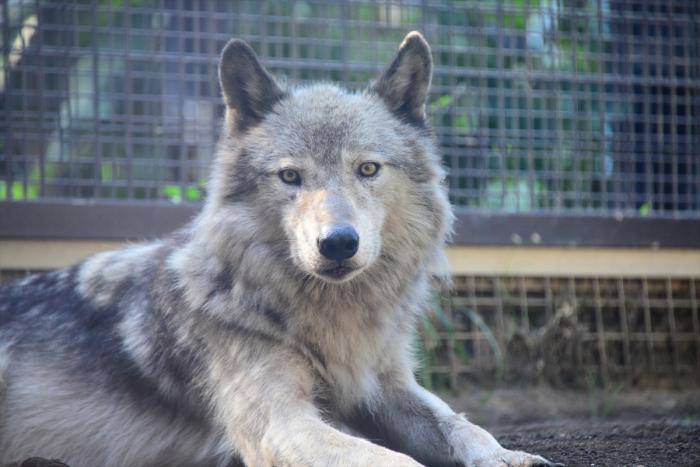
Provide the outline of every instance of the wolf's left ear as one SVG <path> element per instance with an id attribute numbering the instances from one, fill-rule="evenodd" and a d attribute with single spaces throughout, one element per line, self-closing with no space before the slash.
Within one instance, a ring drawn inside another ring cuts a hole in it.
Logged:
<path id="1" fill-rule="evenodd" d="M 242 130 L 262 120 L 265 116 L 285 94 L 273 78 L 260 63 L 254 51 L 247 43 L 239 39 L 232 39 L 224 48 L 221 55 L 219 70 L 219 78 L 225 103 L 228 108 L 233 114 L 237 130 Z"/>
<path id="2" fill-rule="evenodd" d="M 425 105 L 430 85 L 432 73 L 432 60 L 430 48 L 427 42 L 419 32 L 414 31 L 407 34 L 400 46 L 397 55 L 391 64 L 375 82 L 370 86 L 370 90 L 379 95 L 394 114 L 407 122 L 421 127 L 425 125 Z"/>

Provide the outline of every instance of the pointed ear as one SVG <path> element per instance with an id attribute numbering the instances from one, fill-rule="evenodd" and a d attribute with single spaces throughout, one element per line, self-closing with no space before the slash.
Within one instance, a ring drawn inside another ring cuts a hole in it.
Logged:
<path id="1" fill-rule="evenodd" d="M 223 48 L 219 68 L 219 79 L 225 103 L 227 107 L 227 113 L 232 111 L 234 122 L 237 130 L 243 130 L 262 120 L 265 116 L 285 94 L 271 75 L 261 65 L 255 53 L 249 45 L 240 39 L 233 39 Z"/>
<path id="2" fill-rule="evenodd" d="M 429 45 L 419 32 L 413 31 L 405 37 L 394 60 L 378 79 L 371 85 L 370 89 L 381 97 L 390 110 L 400 118 L 412 124 L 422 127 L 426 126 L 425 115 L 425 103 L 429 90 L 432 73 L 432 59 Z"/>

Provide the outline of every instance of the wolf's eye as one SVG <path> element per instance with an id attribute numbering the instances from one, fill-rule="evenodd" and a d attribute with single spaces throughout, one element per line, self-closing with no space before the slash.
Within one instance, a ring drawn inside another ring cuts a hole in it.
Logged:
<path id="1" fill-rule="evenodd" d="M 358 170 L 358 174 L 363 177 L 373 177 L 378 173 L 380 166 L 378 163 L 372 162 L 365 162 L 360 165 Z"/>
<path id="2" fill-rule="evenodd" d="M 279 176 L 282 181 L 287 184 L 293 185 L 297 185 L 297 186 L 301 184 L 301 177 L 298 171 L 291 169 L 284 169 L 279 172 Z"/>

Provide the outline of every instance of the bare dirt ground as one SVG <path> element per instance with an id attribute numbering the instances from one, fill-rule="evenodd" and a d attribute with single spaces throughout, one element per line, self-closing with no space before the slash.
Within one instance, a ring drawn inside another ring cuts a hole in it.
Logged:
<path id="1" fill-rule="evenodd" d="M 537 453 L 549 459 L 566 465 L 599 466 L 639 465 L 650 466 L 689 466 L 700 465 L 700 423 L 673 419 L 663 419 L 658 421 L 630 420 L 596 422 L 576 420 L 565 420 L 552 423 L 548 423 L 502 426 L 494 430 L 494 434 L 505 447 Z"/>
<path id="2" fill-rule="evenodd" d="M 476 389 L 469 390 L 457 397 L 445 396 L 457 410 L 465 411 L 472 421 L 490 430 L 505 447 L 538 453 L 549 459 L 566 465 L 605 466 L 633 465 L 654 466 L 700 466 L 700 391 L 652 391 L 624 393 L 558 391 L 547 388 L 499 389 L 492 392 Z"/>

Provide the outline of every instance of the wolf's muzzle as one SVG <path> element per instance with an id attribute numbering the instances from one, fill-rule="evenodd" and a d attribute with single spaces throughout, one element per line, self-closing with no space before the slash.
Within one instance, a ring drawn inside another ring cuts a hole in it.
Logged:
<path id="1" fill-rule="evenodd" d="M 359 245 L 359 235 L 351 224 L 335 224 L 325 229 L 323 234 L 318 238 L 318 247 L 320 252 L 325 258 L 335 261 L 341 261 L 353 257 L 357 252 Z"/>

